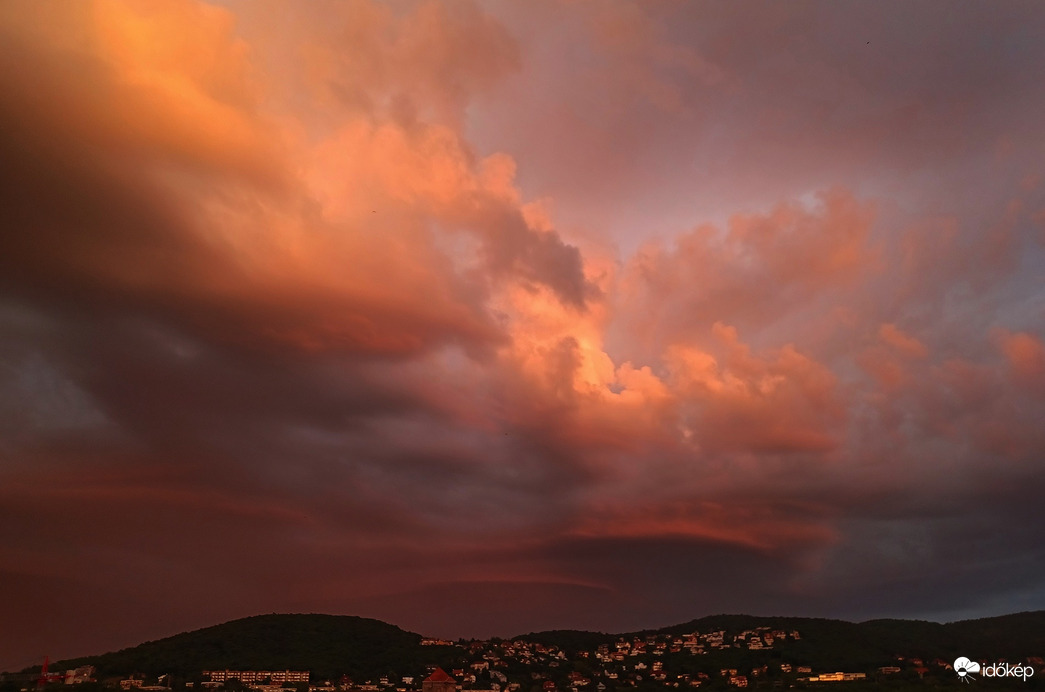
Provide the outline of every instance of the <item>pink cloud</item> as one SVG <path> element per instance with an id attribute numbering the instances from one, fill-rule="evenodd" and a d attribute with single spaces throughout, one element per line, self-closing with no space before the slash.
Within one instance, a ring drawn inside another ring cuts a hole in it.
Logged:
<path id="1" fill-rule="evenodd" d="M 893 348 L 906 357 L 912 358 L 923 359 L 928 356 L 928 350 L 924 344 L 917 339 L 903 332 L 894 325 L 889 323 L 881 325 L 879 329 L 879 337 L 886 344 Z"/>
<path id="2" fill-rule="evenodd" d="M 1019 386 L 1040 387 L 1045 383 L 1045 347 L 1042 340 L 1031 334 L 1024 332 L 1013 333 L 1001 329 L 997 336 L 1000 348 L 1008 364 L 1015 381 Z"/>

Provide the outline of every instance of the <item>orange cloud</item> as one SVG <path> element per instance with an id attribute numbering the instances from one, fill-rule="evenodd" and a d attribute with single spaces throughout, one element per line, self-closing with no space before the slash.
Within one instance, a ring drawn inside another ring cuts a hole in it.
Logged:
<path id="1" fill-rule="evenodd" d="M 862 280 L 877 273 L 878 252 L 868 240 L 875 207 L 857 200 L 847 190 L 835 189 L 818 194 L 819 205 L 811 209 L 796 203 L 781 204 L 768 214 L 734 215 L 725 230 L 706 225 L 676 237 L 672 246 L 648 244 L 627 262 L 617 293 L 621 315 L 649 353 L 659 342 L 704 340 L 715 321 L 760 329 L 773 322 L 787 320 L 793 313 L 807 308 L 810 302 L 827 300 L 860 286 Z"/>
<path id="2" fill-rule="evenodd" d="M 1045 445 L 1041 429 L 1045 346 L 1026 326 L 1038 287 L 1040 185 L 1004 162 L 1020 155 L 1019 135 L 1007 135 L 1009 152 L 979 173 L 982 124 L 1028 108 L 986 113 L 978 91 L 957 96 L 891 64 L 927 63 L 818 42 L 805 26 L 836 26 L 839 10 L 788 12 L 702 14 L 685 5 L 421 2 L 218 6 L 187 0 L 151 5 L 99 0 L 80 4 L 24 3 L 0 5 L 0 202 L 8 220 L 0 241 L 0 413 L 5 541 L 0 547 L 0 582 L 25 563 L 115 596 L 130 583 L 174 611 L 187 601 L 236 597 L 243 607 L 385 607 L 405 593 L 423 604 L 444 585 L 465 603 L 479 581 L 567 601 L 582 589 L 592 610 L 660 601 L 664 615 L 693 606 L 694 583 L 706 578 L 709 607 L 778 595 L 804 570 L 838 583 L 875 571 L 871 555 L 909 530 L 948 567 L 951 532 L 985 516 L 1021 534 L 1016 547 L 1039 545 L 1033 491 Z M 91 575 L 73 574 L 63 552 L 140 556 Z M 277 579 L 249 564 L 253 540 L 289 556 Z M 166 564 L 190 576 L 194 597 L 179 601 L 163 591 Z M 1018 71 L 994 68 L 999 95 L 1033 91 L 1000 84 Z M 952 169 L 983 185 L 953 185 Z M 811 582 L 804 603 L 825 604 Z M 217 590 L 206 564 L 221 563 Z"/>
<path id="3" fill-rule="evenodd" d="M 37 42 L 14 42 L 20 60 L 42 65 L 31 82 L 9 62 L 2 74 L 11 92 L 25 97 L 14 131 L 49 129 L 44 147 L 54 152 L 29 165 L 41 173 L 22 177 L 16 197 L 28 200 L 61 193 L 70 203 L 38 220 L 37 240 L 12 250 L 22 266 L 47 266 L 91 285 L 165 297 L 167 306 L 241 344 L 268 342 L 301 349 L 407 354 L 455 341 L 469 350 L 486 348 L 502 336 L 484 311 L 483 300 L 503 282 L 551 286 L 559 299 L 582 307 L 588 296 L 578 249 L 564 243 L 553 229 L 532 229 L 513 179 L 514 163 L 502 153 L 477 160 L 449 117 L 444 123 L 399 118 L 393 113 L 344 110 L 336 127 L 317 130 L 306 116 L 314 103 L 276 104 L 295 84 L 287 74 L 262 72 L 263 61 L 238 34 L 236 18 L 230 11 L 187 0 L 151 7 L 99 1 L 77 11 L 84 23 L 51 21 L 64 16 L 57 5 L 41 4 L 11 21 Z M 384 40 L 350 46 L 344 59 L 370 66 L 368 89 L 454 103 L 511 67 L 511 44 L 492 20 L 473 6 L 423 3 L 401 16 L 364 2 L 345 11 L 361 13 L 384 29 Z M 64 67 L 65 51 L 75 54 L 87 71 L 73 79 Z M 48 167 L 59 169 L 67 190 L 56 192 Z M 63 146 L 74 152 L 75 166 L 64 166 Z M 285 42 L 309 43 L 308 36 L 288 33 Z M 78 232 L 62 214 L 77 218 L 88 232 Z M 319 45 L 339 56 L 340 43 Z M 68 248 L 67 259 L 49 250 L 56 246 Z M 319 20 L 302 10 L 302 23 Z M 75 111 L 75 120 L 57 115 Z"/>
<path id="4" fill-rule="evenodd" d="M 788 345 L 766 358 L 752 355 L 748 346 L 741 342 L 735 329 L 716 322 L 713 332 L 725 350 L 722 362 L 709 354 L 689 347 L 677 346 L 668 350 L 667 363 L 673 384 L 678 388 L 684 407 L 691 410 L 686 433 L 697 446 L 709 452 L 747 450 L 762 452 L 824 452 L 833 449 L 844 414 L 836 393 L 836 379 L 829 370 Z"/>
<path id="5" fill-rule="evenodd" d="M 900 330 L 892 323 L 883 323 L 878 330 L 878 343 L 864 349 L 855 358 L 860 367 L 873 376 L 888 391 L 895 392 L 909 384 L 911 361 L 925 360 L 930 353 L 923 343 Z"/>
<path id="6" fill-rule="evenodd" d="M 1031 334 L 1024 332 L 1009 332 L 1005 330 L 1000 330 L 997 336 L 1000 348 L 1007 361 L 1013 375 L 1018 383 L 1027 386 L 1039 386 L 1045 383 L 1045 345 L 1042 340 Z"/>
<path id="7" fill-rule="evenodd" d="M 824 524 L 824 509 L 810 506 L 799 509 L 809 515 L 803 519 L 789 516 L 797 509 L 773 507 L 765 503 L 746 505 L 737 502 L 728 504 L 705 501 L 674 503 L 668 501 L 655 507 L 635 508 L 629 515 L 607 509 L 604 513 L 591 506 L 579 526 L 570 531 L 570 535 L 592 538 L 634 538 L 679 537 L 700 539 L 736 545 L 756 550 L 773 552 L 824 546 L 837 540 L 839 533 Z"/>
<path id="8" fill-rule="evenodd" d="M 906 334 L 900 330 L 893 324 L 886 323 L 881 325 L 879 329 L 879 337 L 882 341 L 898 351 L 906 357 L 922 359 L 928 357 L 928 349 L 922 342 Z"/>

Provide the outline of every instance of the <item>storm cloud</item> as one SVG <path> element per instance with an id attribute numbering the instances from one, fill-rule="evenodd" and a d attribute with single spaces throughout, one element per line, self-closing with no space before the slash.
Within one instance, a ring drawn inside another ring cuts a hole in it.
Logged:
<path id="1" fill-rule="evenodd" d="M 284 611 L 363 614 L 436 636 L 504 635 L 557 626 L 626 631 L 723 611 L 844 617 L 963 617 L 1045 607 L 1045 431 L 1045 87 L 1045 10 L 1037 3 L 976 4 L 526 3 L 119 3 L 11 2 L 0 8 L 0 605 L 2 667 L 101 651 L 249 614 Z"/>

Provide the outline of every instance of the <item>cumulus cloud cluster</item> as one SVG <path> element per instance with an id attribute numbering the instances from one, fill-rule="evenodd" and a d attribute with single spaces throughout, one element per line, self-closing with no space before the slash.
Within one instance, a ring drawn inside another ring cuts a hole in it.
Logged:
<path id="1" fill-rule="evenodd" d="M 1044 189 L 1039 125 L 1042 8 L 1016 2 L 988 15 L 964 5 L 940 28 L 928 6 L 905 8 L 902 24 L 872 6 L 530 3 L 208 4 L 192 0 L 145 4 L 96 1 L 84 4 L 12 3 L 0 8 L 0 334 L 0 605 L 17 627 L 0 643 L 16 657 L 78 654 L 260 611 L 319 611 L 367 614 L 438 635 L 507 634 L 544 627 L 639 628 L 725 611 L 845 616 L 955 616 L 1044 606 L 1041 489 L 1045 454 Z"/>

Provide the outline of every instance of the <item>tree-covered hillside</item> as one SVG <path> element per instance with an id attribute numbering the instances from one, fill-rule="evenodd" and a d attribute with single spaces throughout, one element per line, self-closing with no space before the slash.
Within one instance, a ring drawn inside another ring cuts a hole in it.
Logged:
<path id="1" fill-rule="evenodd" d="M 388 689 L 403 685 L 402 676 L 421 676 L 429 665 L 480 673 L 464 687 L 487 690 L 496 682 L 517 684 L 520 692 L 540 692 L 546 681 L 563 690 L 575 686 L 571 675 L 588 680 L 592 689 L 603 683 L 608 691 L 624 689 L 647 692 L 698 682 L 706 689 L 726 689 L 729 669 L 751 677 L 751 687 L 803 685 L 802 675 L 840 671 L 868 674 L 865 684 L 888 688 L 958 683 L 946 664 L 963 655 L 981 661 L 1024 661 L 1045 655 L 1045 611 L 943 624 L 922 621 L 878 620 L 856 623 L 828 619 L 716 615 L 661 629 L 618 634 L 564 630 L 531 633 L 508 640 L 462 642 L 462 646 L 421 646 L 422 636 L 376 620 L 346 616 L 314 615 L 268 615 L 242 619 L 103 655 L 55 662 L 52 671 L 94 664 L 99 679 L 134 674 L 151 676 L 170 674 L 176 688 L 209 669 L 309 670 L 313 681 L 336 680 L 347 673 L 357 683 L 389 677 Z M 1044 672 L 1025 686 L 1025 690 L 1045 687 Z M 884 666 L 897 669 L 883 674 Z"/>
<path id="2" fill-rule="evenodd" d="M 360 680 L 374 678 L 392 671 L 413 672 L 432 660 L 454 659 L 455 647 L 421 647 L 421 636 L 377 620 L 357 617 L 310 614 L 284 614 L 255 616 L 173 636 L 116 652 L 53 663 L 52 669 L 59 670 L 88 664 L 97 667 L 99 676 L 135 673 L 149 675 L 168 674 L 189 679 L 208 669 L 280 670 L 287 669 L 310 670 L 314 680 L 335 679 L 344 674 Z"/>
<path id="3" fill-rule="evenodd" d="M 984 660 L 1024 660 L 1030 657 L 1045 655 L 1045 610 L 943 624 L 928 621 L 882 619 L 856 623 L 830 619 L 736 615 L 715 615 L 664 628 L 620 634 L 559 630 L 526 634 L 523 638 L 559 647 L 570 653 L 587 650 L 622 639 L 632 639 L 666 634 L 681 635 L 696 632 L 725 631 L 727 640 L 743 631 L 760 627 L 799 632 L 801 638 L 782 641 L 771 651 L 757 651 L 734 647 L 713 651 L 700 659 L 706 668 L 724 667 L 751 668 L 767 661 L 786 661 L 820 670 L 863 670 L 895 663 L 896 657 L 951 660 L 960 655 L 974 656 Z"/>

